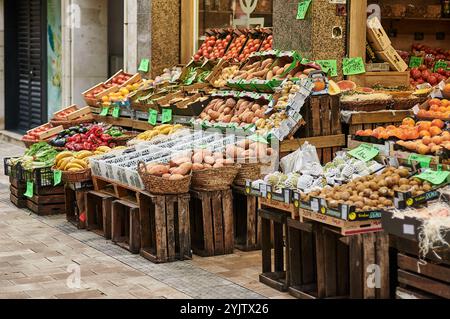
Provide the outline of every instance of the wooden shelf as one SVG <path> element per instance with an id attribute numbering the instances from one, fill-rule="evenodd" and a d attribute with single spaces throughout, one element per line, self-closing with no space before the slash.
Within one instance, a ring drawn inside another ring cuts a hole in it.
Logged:
<path id="1" fill-rule="evenodd" d="M 436 18 L 418 17 L 382 17 L 382 21 L 385 20 L 402 20 L 421 21 L 435 21 L 450 22 L 450 18 Z"/>

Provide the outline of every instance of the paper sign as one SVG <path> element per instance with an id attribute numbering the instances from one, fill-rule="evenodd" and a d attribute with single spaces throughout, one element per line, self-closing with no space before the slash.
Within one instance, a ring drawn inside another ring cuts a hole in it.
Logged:
<path id="1" fill-rule="evenodd" d="M 170 109 L 163 109 L 162 114 L 162 124 L 170 123 L 172 120 L 172 110 Z"/>
<path id="2" fill-rule="evenodd" d="M 142 59 L 139 67 L 138 71 L 147 73 L 148 71 L 149 73 L 149 66 L 150 62 L 149 59 Z"/>
<path id="3" fill-rule="evenodd" d="M 32 198 L 34 194 L 34 183 L 32 182 L 27 182 L 26 193 L 25 191 L 24 196 L 29 197 L 27 198 Z"/>
<path id="4" fill-rule="evenodd" d="M 450 172 L 448 171 L 439 171 L 427 170 L 416 177 L 420 179 L 427 181 L 435 185 L 439 185 L 445 182 L 448 178 L 450 174 Z"/>
<path id="5" fill-rule="evenodd" d="M 119 118 L 120 116 L 120 114 L 121 110 L 119 106 L 115 106 L 117 107 L 114 107 L 112 114 L 113 117 L 115 118 Z"/>
<path id="6" fill-rule="evenodd" d="M 421 57 L 411 56 L 410 58 L 409 67 L 411 68 L 420 67 L 423 63 L 423 57 Z"/>
<path id="7" fill-rule="evenodd" d="M 307 13 L 312 0 L 305 0 L 300 2 L 299 2 L 298 6 L 297 17 L 295 17 L 299 20 L 304 20 Z"/>
<path id="8" fill-rule="evenodd" d="M 344 58 L 343 63 L 343 74 L 346 75 L 353 75 L 362 74 L 366 72 L 364 62 L 362 58 L 361 57 L 357 57 L 355 58 Z"/>
<path id="9" fill-rule="evenodd" d="M 53 171 L 54 175 L 54 186 L 56 186 L 60 184 L 61 184 L 62 178 L 62 172 L 59 170 L 55 170 Z"/>
<path id="10" fill-rule="evenodd" d="M 156 126 L 158 117 L 158 112 L 156 110 L 152 109 L 151 110 L 150 108 L 149 113 L 148 123 L 153 126 Z"/>
<path id="11" fill-rule="evenodd" d="M 331 77 L 335 77 L 338 76 L 337 65 L 337 61 L 335 60 L 318 60 L 315 62 L 321 66 L 323 71 L 328 74 L 328 72 Z"/>
<path id="12" fill-rule="evenodd" d="M 431 160 L 432 158 L 428 156 L 417 154 L 412 154 L 408 159 L 408 163 L 410 164 L 414 161 L 419 163 L 422 168 L 426 168 L 430 167 Z"/>
<path id="13" fill-rule="evenodd" d="M 445 61 L 441 60 L 440 60 L 436 62 L 434 68 L 434 72 L 437 72 L 438 69 L 441 68 L 445 70 L 447 70 L 448 66 L 448 65 Z"/>
<path id="14" fill-rule="evenodd" d="M 100 115 L 101 116 L 107 116 L 109 112 L 109 107 L 104 107 L 101 112 Z"/>
<path id="15" fill-rule="evenodd" d="M 301 60 L 301 64 L 305 65 L 314 62 L 306 58 L 304 58 Z"/>
<path id="16" fill-rule="evenodd" d="M 349 154 L 350 155 L 356 158 L 365 162 L 367 162 L 371 160 L 376 157 L 379 153 L 379 149 L 367 144 L 361 144 L 360 146 L 350 151 Z"/>

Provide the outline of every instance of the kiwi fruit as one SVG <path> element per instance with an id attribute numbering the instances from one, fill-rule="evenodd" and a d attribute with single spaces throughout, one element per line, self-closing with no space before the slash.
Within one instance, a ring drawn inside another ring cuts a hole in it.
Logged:
<path id="1" fill-rule="evenodd" d="M 362 209 L 364 207 L 364 203 L 362 201 L 358 201 L 354 203 L 354 206 L 359 209 Z"/>
<path id="2" fill-rule="evenodd" d="M 370 197 L 372 193 L 373 192 L 369 189 L 365 189 L 363 192 L 363 196 L 366 197 Z"/>
<path id="3" fill-rule="evenodd" d="M 401 186 L 401 185 L 405 185 L 409 184 L 409 180 L 406 178 L 402 178 L 400 179 L 398 184 Z"/>
<path id="4" fill-rule="evenodd" d="M 349 200 L 349 199 L 351 195 L 348 191 L 346 191 L 341 194 L 341 199 L 345 201 Z"/>
<path id="5" fill-rule="evenodd" d="M 389 192 L 389 189 L 387 187 L 383 187 L 378 190 L 379 194 L 383 196 L 387 196 Z"/>
<path id="6" fill-rule="evenodd" d="M 422 187 L 423 191 L 427 192 L 431 190 L 432 188 L 430 184 L 428 183 L 424 183 Z"/>
<path id="7" fill-rule="evenodd" d="M 404 168 L 400 168 L 396 170 L 396 172 L 399 176 L 403 178 L 407 178 L 409 176 L 409 172 L 408 169 Z"/>
<path id="8" fill-rule="evenodd" d="M 370 199 L 373 200 L 378 200 L 379 198 L 379 197 L 378 193 L 373 193 L 370 195 Z"/>

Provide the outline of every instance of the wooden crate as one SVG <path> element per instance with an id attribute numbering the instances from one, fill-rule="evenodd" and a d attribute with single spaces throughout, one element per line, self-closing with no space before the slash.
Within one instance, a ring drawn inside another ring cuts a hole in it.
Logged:
<path id="1" fill-rule="evenodd" d="M 113 180 L 109 180 L 109 179 L 96 176 L 93 176 L 92 179 L 95 191 L 110 195 L 117 199 L 128 201 L 137 205 L 138 201 L 138 195 L 141 191 L 141 190 L 130 186 L 122 184 L 117 181 Z"/>
<path id="2" fill-rule="evenodd" d="M 10 186 L 10 201 L 18 208 L 26 208 L 26 206 L 27 198 L 23 195 L 26 190 L 26 186 L 22 183 L 18 183 L 18 182 L 15 184 L 19 186 L 19 188 L 15 187 L 12 183 Z"/>
<path id="3" fill-rule="evenodd" d="M 398 72 L 392 71 L 390 72 L 367 72 L 364 74 L 359 75 L 349 76 L 349 80 L 355 82 L 358 86 L 363 87 L 372 87 L 380 84 L 386 87 L 393 87 L 398 86 L 405 87 L 409 87 L 410 83 L 410 72 Z"/>
<path id="4" fill-rule="evenodd" d="M 289 287 L 287 274 L 289 270 L 289 264 L 285 261 L 289 259 L 289 249 L 285 250 L 284 235 L 287 231 L 287 220 L 288 216 L 286 212 L 274 209 L 267 208 L 259 209 L 259 215 L 261 219 L 262 226 L 261 237 L 262 259 L 262 272 L 259 277 L 260 282 L 272 288 L 285 293 Z"/>
<path id="5" fill-rule="evenodd" d="M 315 146 L 317 150 L 319 158 L 322 164 L 330 163 L 333 160 L 336 153 L 346 146 L 346 135 L 342 134 L 337 135 L 323 136 L 315 137 L 303 138 L 287 140 L 281 142 L 280 149 L 280 158 L 282 158 L 290 153 L 294 152 L 300 148 L 303 144 L 307 142 Z"/>
<path id="6" fill-rule="evenodd" d="M 413 112 L 409 110 L 393 110 L 391 111 L 367 112 L 353 113 L 348 124 L 346 126 L 350 135 L 354 135 L 358 130 L 374 129 L 379 126 L 384 126 L 392 125 L 396 126 L 401 125 L 403 119 L 409 116 L 413 116 Z"/>
<path id="7" fill-rule="evenodd" d="M 215 256 L 233 253 L 234 245 L 233 198 L 231 189 L 225 191 L 207 192 L 191 191 L 190 213 L 192 246 L 193 252 L 197 255 L 204 257 Z"/>
<path id="8" fill-rule="evenodd" d="M 261 220 L 258 213 L 258 198 L 254 196 L 248 195 L 243 187 L 233 186 L 233 210 L 235 242 L 235 248 L 236 248 L 242 251 L 251 251 L 260 249 L 261 239 Z"/>
<path id="9" fill-rule="evenodd" d="M 388 235 L 381 232 L 356 235 L 347 237 L 343 236 L 335 229 L 317 222 L 309 222 L 305 223 L 288 219 L 289 266 L 288 271 L 289 293 L 297 298 L 306 299 L 346 298 L 359 299 L 388 299 L 390 295 L 389 262 L 389 244 Z M 381 279 L 377 282 L 371 280 L 377 278 Z M 367 284 L 369 281 L 373 286 Z"/>
<path id="10" fill-rule="evenodd" d="M 339 96 L 322 95 L 320 96 L 312 96 L 307 104 L 302 109 L 301 113 L 306 123 L 300 132 L 300 138 L 316 137 L 342 134 L 342 131 L 340 119 L 340 103 Z"/>
<path id="11" fill-rule="evenodd" d="M 141 248 L 140 255 L 154 263 L 162 263 L 173 262 L 179 260 L 192 259 L 191 244 L 190 223 L 189 202 L 190 198 L 189 194 L 168 196 L 158 196 L 143 192 L 139 194 Z"/>
<path id="12" fill-rule="evenodd" d="M 396 272 L 398 285 L 396 291 L 396 297 L 399 299 L 436 299 L 441 298 L 450 299 L 450 252 L 449 248 L 437 249 L 434 254 L 431 250 L 425 258 L 419 258 L 419 247 L 418 242 L 414 240 L 410 240 L 391 235 L 391 245 L 396 253 Z"/>
<path id="13" fill-rule="evenodd" d="M 87 230 L 94 232 L 106 239 L 112 239 L 112 232 L 111 227 L 112 221 L 112 203 L 115 198 L 109 194 L 106 194 L 102 192 L 94 191 L 90 191 L 85 193 L 86 212 L 86 226 Z"/>
<path id="14" fill-rule="evenodd" d="M 66 210 L 64 186 L 57 186 L 55 187 L 51 186 L 41 187 L 35 184 L 34 190 L 34 194 L 32 198 L 27 198 L 26 207 L 34 213 L 38 215 L 43 216 L 55 215 L 64 214 Z"/>
<path id="15" fill-rule="evenodd" d="M 140 238 L 140 226 L 139 207 L 131 202 L 122 200 L 117 200 L 112 203 L 112 216 L 111 221 L 112 241 L 117 245 L 129 251 L 134 254 L 139 254 L 141 245 Z"/>
<path id="16" fill-rule="evenodd" d="M 87 187 L 79 188 L 75 185 L 70 183 L 65 185 L 65 197 L 66 217 L 67 221 L 71 223 L 79 229 L 86 229 L 87 212 L 86 208 L 87 203 L 85 200 L 85 195 L 92 187 Z"/>

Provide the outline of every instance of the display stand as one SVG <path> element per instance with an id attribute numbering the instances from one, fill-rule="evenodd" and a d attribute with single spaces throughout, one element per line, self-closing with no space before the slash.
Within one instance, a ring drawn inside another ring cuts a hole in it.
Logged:
<path id="1" fill-rule="evenodd" d="M 114 199 L 111 195 L 100 192 L 94 191 L 90 191 L 85 194 L 86 210 L 86 226 L 87 230 L 91 231 L 107 239 L 112 239 L 111 226 L 112 203 Z"/>
<path id="2" fill-rule="evenodd" d="M 134 254 L 139 254 L 141 244 L 140 239 L 140 230 L 139 207 L 130 202 L 122 200 L 117 200 L 112 203 L 112 242 Z"/>

